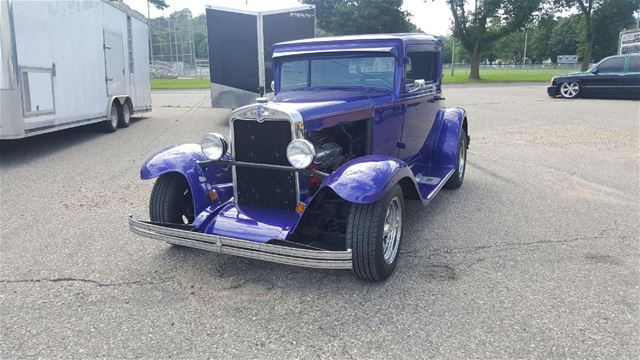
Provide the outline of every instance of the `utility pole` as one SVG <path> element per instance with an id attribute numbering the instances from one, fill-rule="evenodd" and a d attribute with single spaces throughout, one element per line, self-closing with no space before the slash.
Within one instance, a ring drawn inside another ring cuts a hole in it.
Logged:
<path id="1" fill-rule="evenodd" d="M 451 64 L 451 76 L 454 76 L 454 72 L 455 56 L 455 39 L 452 35 L 452 47 Z"/>
<path id="2" fill-rule="evenodd" d="M 527 67 L 526 66 L 526 61 L 527 49 L 528 37 L 528 33 L 529 32 L 525 31 L 525 40 L 524 45 L 523 62 L 523 68 Z"/>

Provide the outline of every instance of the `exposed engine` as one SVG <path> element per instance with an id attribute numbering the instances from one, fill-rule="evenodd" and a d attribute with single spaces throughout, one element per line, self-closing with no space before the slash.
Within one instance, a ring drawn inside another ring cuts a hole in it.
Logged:
<path id="1" fill-rule="evenodd" d="M 307 134 L 307 139 L 314 144 L 316 152 L 316 159 L 314 162 L 318 170 L 331 172 L 347 161 L 360 156 L 366 155 L 369 147 L 369 138 L 367 128 L 367 119 L 324 129 Z"/>

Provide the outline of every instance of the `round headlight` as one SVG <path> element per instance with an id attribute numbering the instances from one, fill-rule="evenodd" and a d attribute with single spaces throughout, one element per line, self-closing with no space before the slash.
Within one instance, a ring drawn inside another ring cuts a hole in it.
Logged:
<path id="1" fill-rule="evenodd" d="M 313 144 L 306 140 L 302 139 L 296 139 L 291 141 L 287 147 L 287 156 L 288 160 L 292 166 L 298 169 L 303 169 L 308 167 L 313 161 L 316 155 L 315 150 Z"/>
<path id="2" fill-rule="evenodd" d="M 204 135 L 201 141 L 201 148 L 204 155 L 208 158 L 212 160 L 220 160 L 224 155 L 227 151 L 228 147 L 228 143 L 224 136 L 220 134 L 216 133 L 209 133 Z"/>

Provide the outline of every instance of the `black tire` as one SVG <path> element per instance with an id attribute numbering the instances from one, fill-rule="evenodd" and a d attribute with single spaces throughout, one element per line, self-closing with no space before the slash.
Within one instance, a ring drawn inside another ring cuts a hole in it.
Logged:
<path id="1" fill-rule="evenodd" d="M 370 281 L 379 282 L 385 280 L 394 272 L 399 258 L 402 235 L 402 214 L 404 207 L 403 193 L 400 186 L 396 185 L 383 199 L 371 204 L 361 205 L 355 204 L 351 206 L 348 218 L 346 234 L 346 247 L 352 249 L 353 271 L 357 277 Z M 395 254 L 390 262 L 385 260 L 383 239 L 385 222 L 390 206 L 394 200 L 399 204 L 400 212 L 400 227 Z"/>
<path id="2" fill-rule="evenodd" d="M 118 117 L 118 121 L 117 126 L 120 128 L 125 128 L 129 127 L 132 114 L 133 114 L 131 104 L 129 101 L 126 101 L 123 106 L 119 107 Z"/>
<path id="3" fill-rule="evenodd" d="M 453 174 L 445 184 L 445 188 L 452 189 L 457 189 L 462 185 L 466 171 L 467 156 L 468 142 L 468 138 L 465 130 L 462 128 L 458 145 L 458 151 L 456 163 L 455 170 Z"/>
<path id="4" fill-rule="evenodd" d="M 155 183 L 150 198 L 149 208 L 150 220 L 154 222 L 177 224 L 186 224 L 193 223 L 195 217 L 193 207 L 193 202 L 190 188 L 186 180 L 182 175 L 175 173 L 169 173 L 160 176 Z"/>
<path id="5" fill-rule="evenodd" d="M 108 133 L 112 133 L 116 131 L 118 127 L 120 108 L 119 104 L 115 100 L 112 104 L 110 113 L 109 114 L 109 118 L 101 123 L 102 131 Z"/>

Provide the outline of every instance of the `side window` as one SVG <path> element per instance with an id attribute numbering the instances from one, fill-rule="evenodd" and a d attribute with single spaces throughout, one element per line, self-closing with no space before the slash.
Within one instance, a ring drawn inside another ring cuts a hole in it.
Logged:
<path id="1" fill-rule="evenodd" d="M 408 52 L 407 56 L 411 61 L 411 70 L 405 74 L 405 83 L 409 84 L 418 79 L 423 79 L 428 83 L 433 82 L 437 82 L 437 52 L 429 51 L 417 51 L 415 52 Z"/>
<path id="2" fill-rule="evenodd" d="M 622 73 L 624 70 L 624 65 L 625 61 L 624 57 L 614 57 L 616 58 L 611 58 L 604 61 L 598 66 L 598 73 Z"/>
<path id="3" fill-rule="evenodd" d="M 628 67 L 628 72 L 631 72 L 640 73 L 640 56 L 629 56 L 628 58 L 629 62 Z"/>

